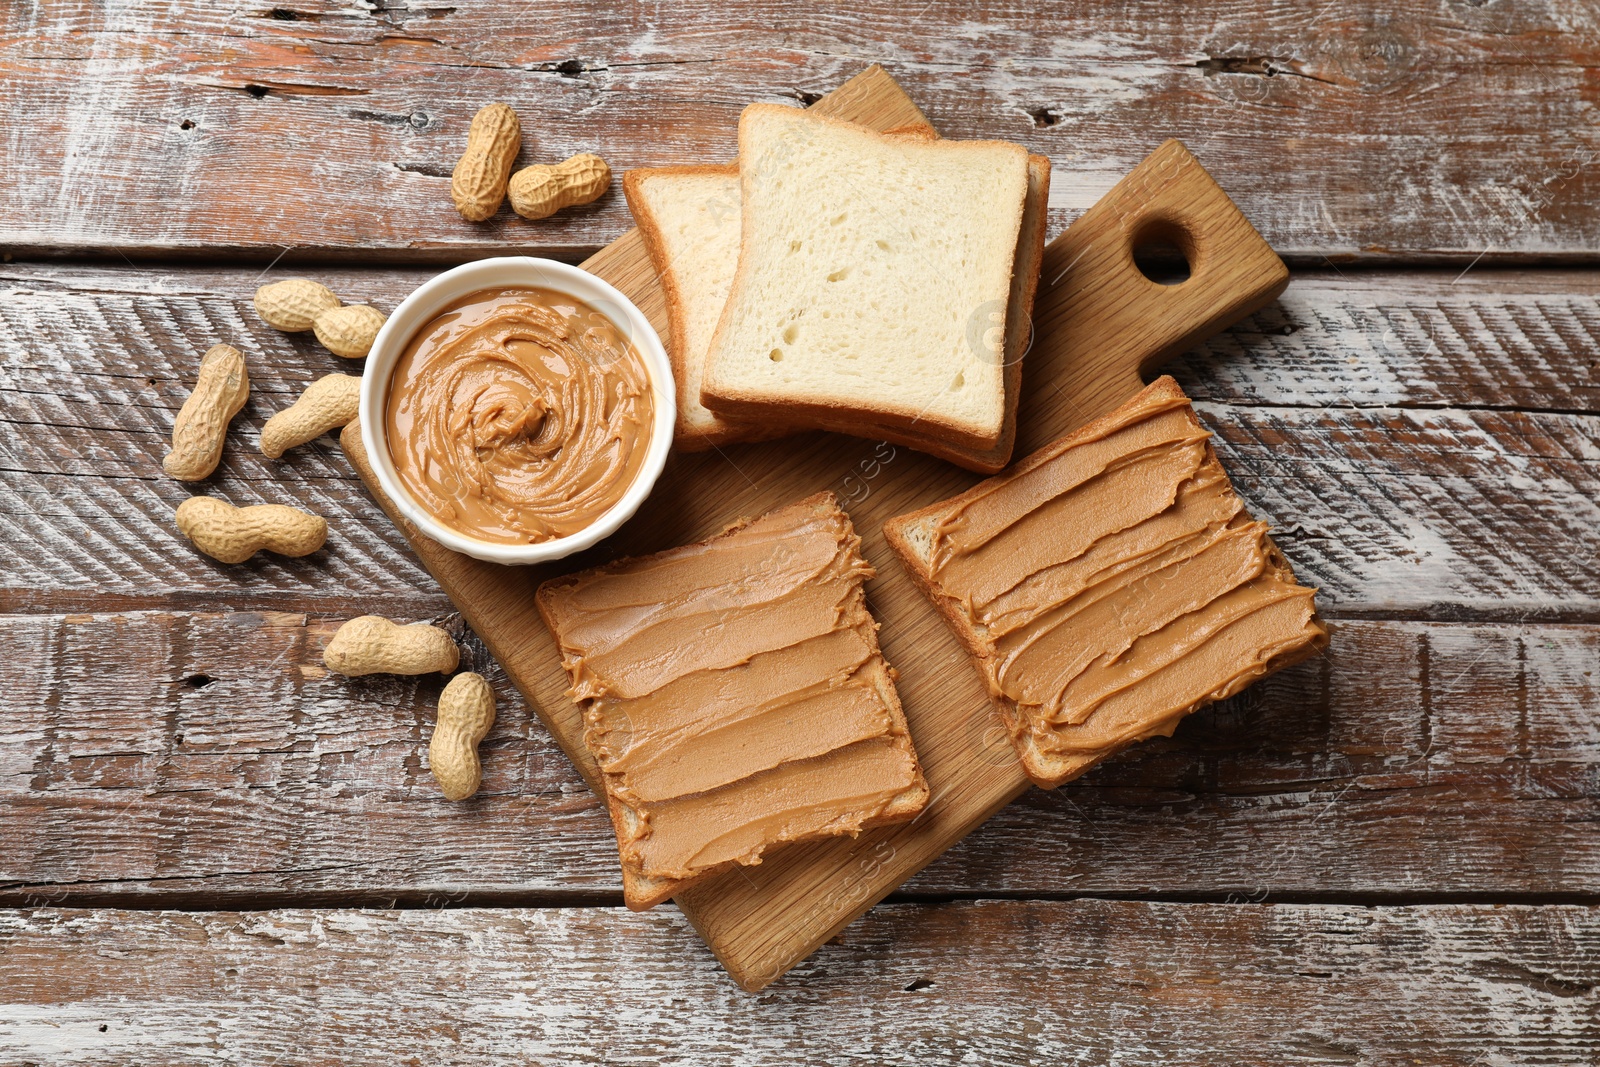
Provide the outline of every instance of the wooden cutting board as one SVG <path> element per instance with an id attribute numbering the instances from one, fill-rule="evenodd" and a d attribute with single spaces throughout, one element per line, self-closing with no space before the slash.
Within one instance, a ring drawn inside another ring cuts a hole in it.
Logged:
<path id="1" fill-rule="evenodd" d="M 599 785 L 556 648 L 534 608 L 533 591 L 545 579 L 621 556 L 645 553 L 711 536 L 728 523 L 830 488 L 844 501 L 879 576 L 867 586 L 885 655 L 900 672 L 899 691 L 933 799 L 913 823 L 781 850 L 758 866 L 735 870 L 691 888 L 676 901 L 735 980 L 752 992 L 766 986 L 1028 787 L 974 668 L 937 615 L 907 580 L 881 535 L 884 520 L 969 488 L 979 477 L 903 447 L 822 433 L 692 455 L 674 455 L 645 506 L 619 533 L 590 551 L 545 567 L 509 568 L 457 555 L 425 537 L 395 512 L 373 478 L 355 423 L 340 438 L 360 476 L 592 786 Z M 1025 361 L 1017 453 L 1019 457 L 1112 409 L 1142 386 L 1141 375 L 1275 298 L 1288 283 L 1287 269 L 1188 151 L 1169 140 L 1047 248 L 1036 305 L 1034 344 Z M 884 130 L 927 120 L 886 73 L 873 66 L 815 104 L 816 109 Z M 637 231 L 630 232 L 582 264 L 633 298 L 665 339 L 669 333 L 657 278 Z M 1179 285 L 1157 285 L 1135 267 L 1132 249 L 1159 240 L 1178 246 L 1190 264 L 1191 276 Z"/>

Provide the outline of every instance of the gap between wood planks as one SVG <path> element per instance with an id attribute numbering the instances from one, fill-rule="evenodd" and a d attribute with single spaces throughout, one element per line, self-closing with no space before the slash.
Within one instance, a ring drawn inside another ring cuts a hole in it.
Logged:
<path id="1" fill-rule="evenodd" d="M 0 909 L 104 908 L 185 912 L 265 912 L 289 908 L 421 911 L 521 908 L 548 910 L 587 908 L 626 910 L 621 893 L 541 890 L 537 892 L 478 890 L 470 891 L 342 892 L 178 892 L 170 895 L 145 889 L 128 892 L 88 887 L 123 883 L 142 886 L 161 883 L 162 877 L 10 886 L 0 885 Z M 1105 902 L 1137 902 L 1252 907 L 1283 905 L 1320 905 L 1383 908 L 1460 905 L 1579 906 L 1600 907 L 1600 891 L 1543 892 L 1287 891 L 1215 891 L 1203 892 L 1145 891 L 1080 893 L 1037 890 L 1006 892 L 984 891 L 929 893 L 896 890 L 879 903 L 931 905 L 988 901 Z M 258 872 L 217 872 L 216 878 Z M 290 868 L 272 872 L 294 874 Z"/>

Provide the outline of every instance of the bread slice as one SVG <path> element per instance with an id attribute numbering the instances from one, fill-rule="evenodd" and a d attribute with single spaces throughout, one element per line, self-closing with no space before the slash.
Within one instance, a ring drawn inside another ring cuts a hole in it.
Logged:
<path id="1" fill-rule="evenodd" d="M 1028 154 L 1020 146 L 998 141 L 961 142 L 898 137 L 793 108 L 758 104 L 747 107 L 740 119 L 742 233 L 739 266 L 708 355 L 701 401 L 713 411 L 737 418 L 776 418 L 801 427 L 864 421 L 927 434 L 967 448 L 990 449 L 1000 444 L 1005 416 L 1004 324 L 1028 185 Z"/>
<path id="2" fill-rule="evenodd" d="M 1003 384 L 1005 392 L 1004 419 L 997 444 L 987 448 L 964 447 L 932 433 L 823 414 L 816 417 L 812 424 L 817 428 L 888 441 L 928 453 L 978 473 L 995 474 L 1010 462 L 1016 441 L 1016 417 L 1023 381 L 1023 360 L 1032 342 L 1032 311 L 1045 245 L 1050 167 L 1049 158 L 1032 154 L 1029 158 L 1029 188 L 1016 255 L 1010 299 L 1004 316 L 1004 347 Z"/>
<path id="3" fill-rule="evenodd" d="M 544 582 L 535 599 L 559 646 L 585 720 L 585 742 L 599 762 L 623 868 L 625 900 L 632 909 L 648 908 L 706 877 L 739 864 L 756 864 L 774 847 L 913 818 L 927 803 L 928 793 L 862 587 L 872 570 L 859 553 L 860 541 L 832 493 L 823 493 L 729 528 L 710 540 Z"/>
<path id="4" fill-rule="evenodd" d="M 734 164 L 633 169 L 623 174 L 624 193 L 660 279 L 669 312 L 670 330 L 669 353 L 677 386 L 678 412 L 675 447 L 685 451 L 697 451 L 737 441 L 754 441 L 787 433 L 789 429 L 776 423 L 743 423 L 717 415 L 701 404 L 700 393 L 706 353 L 727 298 L 737 264 L 741 218 L 738 166 Z"/>
<path id="5" fill-rule="evenodd" d="M 662 283 L 668 307 L 671 331 L 670 348 L 678 389 L 679 416 L 675 447 L 688 452 L 739 442 L 759 441 L 802 430 L 773 420 L 746 423 L 722 417 L 701 404 L 700 392 L 707 350 L 727 299 L 737 264 L 741 217 L 738 166 L 732 164 L 634 169 L 623 174 L 624 192 Z M 817 427 L 887 440 L 933 454 L 979 473 L 995 473 L 1009 463 L 1015 440 L 1015 415 L 1021 387 L 1022 360 L 1031 340 L 1031 313 L 1045 241 L 1050 165 L 1047 156 L 1029 156 L 1029 183 L 1005 323 L 1005 417 L 1000 440 L 990 449 L 962 448 L 933 436 L 858 419 L 834 423 L 819 418 Z M 888 131 L 896 136 L 936 137 L 929 126 Z"/>
<path id="6" fill-rule="evenodd" d="M 1165 376 L 1112 413 L 1027 457 L 1006 473 L 944 502 L 889 520 L 883 531 L 915 582 L 966 648 L 985 683 L 1029 778 L 1052 789 L 1138 740 L 1172 733 L 1181 718 L 1325 647 L 1328 634 L 1315 615 L 1314 590 L 1301 587 L 1262 524 L 1250 521 L 1182 391 Z M 1139 435 L 1162 418 L 1164 437 Z M 1098 678 L 1101 692 L 1078 683 L 1085 677 Z M 1071 679 L 1051 692 L 1058 669 Z M 1137 498 L 1146 492 L 1151 504 L 1142 512 Z M 1075 691 L 1095 699 L 1074 700 Z"/>

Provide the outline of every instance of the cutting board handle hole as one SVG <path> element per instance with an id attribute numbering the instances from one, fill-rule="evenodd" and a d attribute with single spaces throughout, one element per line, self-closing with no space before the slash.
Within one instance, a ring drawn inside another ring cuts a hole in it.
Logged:
<path id="1" fill-rule="evenodd" d="M 1159 285 L 1170 286 L 1178 285 L 1190 279 L 1196 254 L 1196 246 L 1193 234 L 1178 221 L 1167 217 L 1157 216 L 1141 220 L 1132 228 L 1130 243 L 1133 262 L 1143 276 Z"/>

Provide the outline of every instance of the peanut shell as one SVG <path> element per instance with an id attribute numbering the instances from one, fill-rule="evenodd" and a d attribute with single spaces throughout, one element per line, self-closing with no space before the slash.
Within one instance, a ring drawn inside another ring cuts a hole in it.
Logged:
<path id="1" fill-rule="evenodd" d="M 302 332 L 312 329 L 316 317 L 324 311 L 341 306 L 341 300 L 327 287 L 305 278 L 292 278 L 262 286 L 256 290 L 253 302 L 259 316 L 271 326 L 286 332 Z"/>
<path id="2" fill-rule="evenodd" d="M 169 475 L 182 481 L 197 481 L 208 477 L 219 463 L 229 423 L 248 401 L 250 387 L 248 374 L 243 355 L 230 345 L 219 344 L 209 349 L 203 357 L 196 385 L 176 416 L 172 433 L 173 448 L 163 460 L 163 466 Z"/>
<path id="3" fill-rule="evenodd" d="M 485 221 L 496 213 L 504 199 L 511 169 L 521 148 L 521 126 L 514 110 L 506 104 L 495 103 L 478 110 L 471 123 L 466 151 L 452 172 L 451 195 L 458 212 L 468 221 Z"/>
<path id="4" fill-rule="evenodd" d="M 475 793 L 481 784 L 481 765 L 477 747 L 495 721 L 495 700 L 492 688 L 484 677 L 471 671 L 453 677 L 441 693 L 436 723 L 429 747 L 429 766 L 446 799 L 456 801 L 467 799 Z"/>
<path id="5" fill-rule="evenodd" d="M 330 374 L 312 383 L 292 405 L 269 418 L 260 434 L 260 449 L 269 458 L 280 458 L 287 449 L 309 442 L 329 431 L 346 425 L 356 418 L 359 412 L 360 377 L 342 374 Z"/>
<path id="6" fill-rule="evenodd" d="M 432 673 L 453 673 L 459 664 L 459 647 L 446 631 L 426 623 L 400 625 L 380 616 L 362 616 L 345 622 L 331 639 L 324 652 L 324 664 L 329 670 L 351 677 L 377 673 L 412 675 Z"/>
<path id="7" fill-rule="evenodd" d="M 316 318 L 314 328 L 316 337 L 329 351 L 341 357 L 355 359 L 366 357 L 386 318 L 384 314 L 367 305 L 351 305 L 327 310 Z"/>
<path id="8" fill-rule="evenodd" d="M 513 210 L 522 217 L 535 220 L 545 218 L 566 207 L 590 203 L 603 194 L 610 185 L 611 173 L 609 166 L 597 155 L 583 152 L 555 165 L 534 165 L 517 172 L 510 180 L 509 192 Z"/>
<path id="9" fill-rule="evenodd" d="M 179 530 L 202 552 L 223 563 L 241 563 L 262 549 L 293 558 L 316 552 L 326 541 L 327 523 L 319 516 L 284 505 L 261 505 L 239 508 L 215 498 L 197 496 L 186 499 L 177 509 L 175 519 Z"/>

